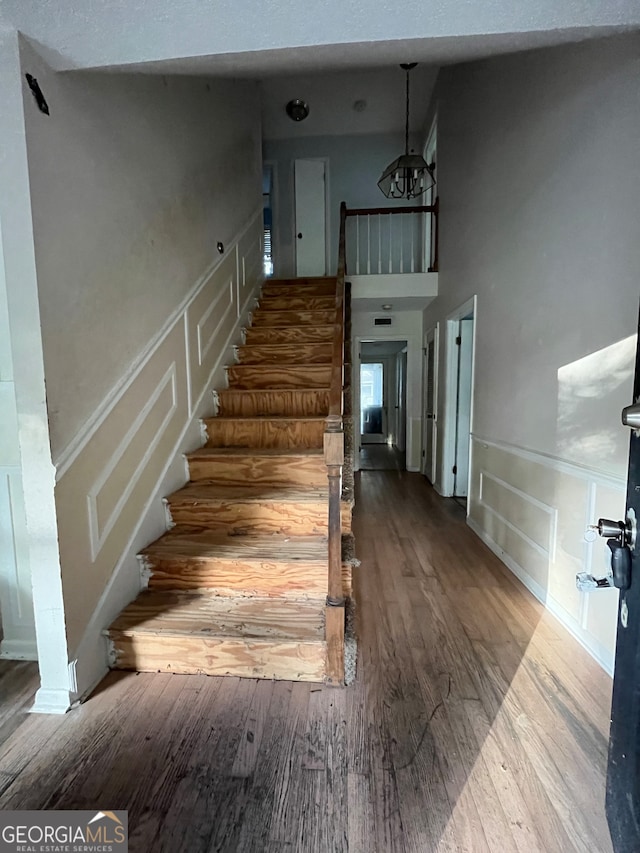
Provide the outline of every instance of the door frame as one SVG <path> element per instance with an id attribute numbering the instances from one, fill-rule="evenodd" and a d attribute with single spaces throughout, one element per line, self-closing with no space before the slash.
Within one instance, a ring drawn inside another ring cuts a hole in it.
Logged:
<path id="1" fill-rule="evenodd" d="M 330 187 L 329 158 L 325 156 L 315 157 L 305 157 L 301 156 L 292 158 L 291 165 L 292 211 L 292 227 L 291 236 L 293 248 L 293 267 L 294 275 L 297 268 L 297 237 L 296 214 L 296 202 L 295 165 L 298 160 L 304 160 L 321 161 L 324 163 L 325 205 L 325 275 L 331 275 L 331 248 Z"/>
<path id="2" fill-rule="evenodd" d="M 354 471 L 359 471 L 360 423 L 360 396 L 361 343 L 366 342 L 384 342 L 401 341 L 405 342 L 407 349 L 407 380 L 409 375 L 409 356 L 412 351 L 411 340 L 406 333 L 386 334 L 371 333 L 354 336 L 354 351 L 352 355 L 352 378 L 353 400 L 354 434 Z M 407 415 L 405 429 L 405 447 L 408 448 L 409 426 L 409 419 Z"/>
<path id="3" fill-rule="evenodd" d="M 439 433 L 438 422 L 439 351 L 440 325 L 439 321 L 424 333 L 423 340 L 423 394 L 422 417 L 423 424 L 422 439 L 421 473 L 429 478 L 431 483 L 435 488 L 437 469 L 438 434 Z M 432 434 L 432 458 L 431 471 L 427 472 L 427 464 L 426 455 L 428 422 L 426 416 L 427 375 L 427 349 L 430 337 L 433 336 L 434 348 L 434 388 Z"/>
<path id="4" fill-rule="evenodd" d="M 472 314 L 473 318 L 473 332 L 471 350 L 471 393 L 469 471 L 467 495 L 470 491 L 472 463 L 471 446 L 474 424 L 475 376 L 477 317 L 477 294 L 468 300 L 448 315 L 446 319 L 444 413 L 442 448 L 442 464 L 441 481 L 437 489 L 442 496 L 451 497 L 454 492 L 454 479 L 453 468 L 456 452 L 457 379 L 458 354 L 456 340 L 459 321 Z"/>

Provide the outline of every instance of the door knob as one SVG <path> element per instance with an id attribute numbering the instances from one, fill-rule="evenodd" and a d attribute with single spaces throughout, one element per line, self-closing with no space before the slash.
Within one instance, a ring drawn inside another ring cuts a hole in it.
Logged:
<path id="1" fill-rule="evenodd" d="M 299 239 L 302 239 L 302 234 L 300 231 L 297 235 L 298 240 Z"/>
<path id="2" fill-rule="evenodd" d="M 633 429 L 640 429 L 640 402 L 623 408 L 621 416 L 622 424 Z"/>
<path id="3" fill-rule="evenodd" d="M 616 540 L 620 546 L 630 546 L 631 550 L 635 548 L 636 541 L 637 529 L 635 514 L 632 509 L 628 509 L 626 521 L 616 521 L 604 518 L 600 518 L 596 525 L 592 525 L 591 528 L 597 530 L 599 536 L 608 540 Z"/>
<path id="4" fill-rule="evenodd" d="M 596 530 L 600 536 L 607 539 L 607 544 L 611 553 L 611 573 L 603 578 L 597 578 L 584 572 L 578 573 L 575 578 L 578 589 L 585 591 L 596 589 L 614 587 L 623 590 L 629 589 L 631 585 L 632 563 L 632 551 L 635 547 L 637 530 L 634 509 L 628 509 L 626 521 L 617 521 L 600 517 L 597 524 L 589 526 L 591 530 Z"/>

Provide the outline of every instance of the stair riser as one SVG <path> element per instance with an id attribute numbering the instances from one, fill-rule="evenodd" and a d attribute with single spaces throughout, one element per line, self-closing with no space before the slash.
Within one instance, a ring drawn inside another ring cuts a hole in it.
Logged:
<path id="1" fill-rule="evenodd" d="M 290 563 L 274 561 L 254 562 L 239 559 L 225 560 L 170 557 L 145 561 L 151 573 L 149 589 L 176 589 L 187 590 L 206 589 L 215 590 L 217 594 L 225 596 L 238 595 L 260 597 L 310 598 L 322 601 L 327 593 L 327 565 L 320 563 L 302 562 Z"/>
<path id="2" fill-rule="evenodd" d="M 215 676 L 229 675 L 238 677 L 323 682 L 326 667 L 326 647 L 324 643 L 308 643 L 204 639 L 187 637 L 166 637 L 142 635 L 125 635 L 112 631 L 111 637 L 115 651 L 116 669 L 150 672 L 166 672 L 186 674 L 203 674 Z"/>
<path id="3" fill-rule="evenodd" d="M 299 417 L 326 417 L 329 409 L 329 391 L 273 391 L 263 390 L 237 393 L 232 391 L 220 391 L 218 396 L 219 402 L 219 414 L 226 416 L 250 417 L 264 415 Z"/>
<path id="4" fill-rule="evenodd" d="M 264 296 L 260 299 L 259 306 L 259 310 L 278 311 L 328 311 L 335 310 L 335 296 L 320 296 L 288 294 L 284 296 Z"/>
<path id="5" fill-rule="evenodd" d="M 238 359 L 240 364 L 275 364 L 280 363 L 315 364 L 325 364 L 331 362 L 333 344 L 329 343 L 307 343 L 268 345 L 249 345 L 238 348 Z"/>
<path id="6" fill-rule="evenodd" d="M 229 387 L 247 390 L 259 389 L 302 388 L 326 388 L 330 385 L 331 377 L 331 365 L 304 365 L 289 367 L 278 365 L 232 365 L 227 368 L 227 372 Z"/>
<path id="7" fill-rule="evenodd" d="M 316 449 L 323 447 L 324 422 L 320 421 L 316 422 L 257 420 L 249 422 L 237 421 L 228 422 L 217 418 L 205 420 L 208 436 L 207 447 L 253 447 L 273 449 Z"/>
<path id="8" fill-rule="evenodd" d="M 303 289 L 310 288 L 332 288 L 335 290 L 337 279 L 335 276 L 313 276 L 309 277 L 290 278 L 276 277 L 264 279 L 263 290 L 270 290 L 274 288 L 299 288 Z"/>
<path id="9" fill-rule="evenodd" d="M 253 327 L 246 329 L 246 345 L 272 344 L 304 344 L 318 342 L 332 343 L 334 336 L 334 325 L 326 326 L 307 326 L 273 327 L 269 326 L 259 327 Z"/>
<path id="10" fill-rule="evenodd" d="M 336 315 L 336 311 L 270 311 L 258 309 L 252 314 L 252 326 L 266 327 L 275 326 L 275 327 L 292 326 L 307 326 L 330 325 L 334 323 Z"/>
<path id="11" fill-rule="evenodd" d="M 210 589 L 223 596 L 241 595 L 263 597 L 271 596 L 298 599 L 318 599 L 323 601 L 327 593 L 327 564 L 307 561 L 292 563 L 274 561 L 258 563 L 254 561 L 186 558 L 156 558 L 145 560 L 145 568 L 151 572 L 148 589 L 185 590 Z M 343 594 L 348 597 L 352 595 L 352 567 L 345 563 L 342 568 Z"/>
<path id="12" fill-rule="evenodd" d="M 172 501 L 168 504 L 172 522 L 194 528 L 225 532 L 230 535 L 250 535 L 264 533 L 276 533 L 299 536 L 327 535 L 327 504 L 321 501 L 298 504 L 267 501 L 263 503 L 241 501 L 229 499 L 205 503 L 201 501 L 182 504 Z"/>
<path id="13" fill-rule="evenodd" d="M 291 296 L 301 297 L 312 296 L 331 296 L 335 297 L 336 287 L 335 283 L 326 284 L 290 285 L 275 284 L 267 283 L 262 287 L 262 297 L 272 298 L 279 298 Z"/>
<path id="14" fill-rule="evenodd" d="M 327 486 L 327 470 L 323 457 L 281 457 L 233 456 L 235 457 L 189 458 L 189 472 L 191 481 L 205 480 L 220 485 L 242 485 L 252 484 L 268 486 L 285 486 L 290 485 L 313 486 Z"/>
<path id="15" fill-rule="evenodd" d="M 278 533 L 293 536 L 328 535 L 328 503 L 323 501 L 296 504 L 266 500 L 262 503 L 229 499 L 216 501 L 203 502 L 168 500 L 167 504 L 171 518 L 174 524 L 190 528 L 224 532 L 229 535 L 251 535 L 265 533 L 269 534 Z M 343 535 L 351 532 L 351 507 L 342 501 L 341 519 Z"/>

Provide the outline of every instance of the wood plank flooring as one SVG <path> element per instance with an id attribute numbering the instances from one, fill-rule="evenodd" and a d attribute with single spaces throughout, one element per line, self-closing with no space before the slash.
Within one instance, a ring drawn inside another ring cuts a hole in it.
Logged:
<path id="1" fill-rule="evenodd" d="M 603 806 L 611 681 L 586 653 L 524 589 L 466 527 L 460 507 L 437 496 L 420 475 L 391 471 L 362 471 L 358 476 L 354 527 L 361 566 L 356 570 L 359 655 L 357 683 L 343 690 L 313 684 L 160 674 L 111 673 L 88 702 L 63 718 L 23 715 L 25 675 L 0 668 L 0 690 L 6 706 L 0 712 L 0 808 L 129 808 L 132 853 L 195 851 L 326 853 L 450 853 L 611 853 Z M 19 708 L 13 716 L 6 710 L 14 697 Z"/>

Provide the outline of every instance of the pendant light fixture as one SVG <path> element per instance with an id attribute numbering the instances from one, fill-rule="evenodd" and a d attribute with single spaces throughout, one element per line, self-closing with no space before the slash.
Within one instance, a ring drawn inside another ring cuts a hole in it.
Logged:
<path id="1" fill-rule="evenodd" d="M 410 92 L 409 73 L 418 63 L 404 63 L 399 66 L 406 72 L 406 111 L 405 134 L 405 153 L 392 162 L 384 171 L 378 182 L 379 188 L 387 198 L 400 199 L 412 199 L 420 196 L 436 183 L 433 177 L 433 169 L 429 167 L 421 155 L 409 152 L 409 124 Z"/>

